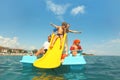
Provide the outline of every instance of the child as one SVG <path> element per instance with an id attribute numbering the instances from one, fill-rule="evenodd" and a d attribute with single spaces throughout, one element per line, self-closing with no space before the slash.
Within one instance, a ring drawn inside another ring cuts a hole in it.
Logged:
<path id="1" fill-rule="evenodd" d="M 50 24 L 57 29 L 57 32 L 52 41 L 50 47 L 50 49 L 52 49 L 55 42 L 59 37 L 60 39 L 60 50 L 62 47 L 63 37 L 66 32 L 67 27 L 67 23 L 65 22 L 63 22 L 61 26 L 57 26 L 53 24 Z"/>
<path id="2" fill-rule="evenodd" d="M 79 51 L 82 51 L 82 47 L 80 45 L 80 41 L 81 40 L 77 39 L 73 41 L 73 44 L 70 48 L 71 51 L 73 56 L 76 56 L 78 52 L 79 54 Z"/>

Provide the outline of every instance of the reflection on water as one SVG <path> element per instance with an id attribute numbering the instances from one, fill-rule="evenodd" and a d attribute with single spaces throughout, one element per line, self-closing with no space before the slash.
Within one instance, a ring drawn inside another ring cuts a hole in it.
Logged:
<path id="1" fill-rule="evenodd" d="M 84 73 L 84 69 L 80 70 L 74 71 L 70 69 L 70 66 L 61 66 L 61 67 L 54 69 L 36 69 L 36 73 L 38 73 L 31 79 L 34 80 L 85 80 L 86 78 Z"/>
<path id="2" fill-rule="evenodd" d="M 46 73 L 44 73 L 40 76 L 36 76 L 31 79 L 34 80 L 66 80 L 63 78 L 65 77 L 61 75 L 55 76 L 57 75 L 49 75 Z"/>
<path id="3" fill-rule="evenodd" d="M 84 73 L 81 72 L 77 73 L 73 73 L 75 72 L 71 73 L 67 73 L 56 75 L 55 75 L 44 73 L 39 76 L 35 76 L 31 79 L 34 80 L 87 80 L 87 79 Z"/>

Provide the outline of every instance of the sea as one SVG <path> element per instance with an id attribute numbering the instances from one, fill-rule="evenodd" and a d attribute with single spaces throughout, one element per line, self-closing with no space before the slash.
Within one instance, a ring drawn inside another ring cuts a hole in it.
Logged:
<path id="1" fill-rule="evenodd" d="M 31 65 L 24 66 L 24 64 L 20 63 L 20 61 L 22 58 L 22 56 L 0 56 L 0 80 L 120 80 L 120 56 L 84 56 L 85 60 L 86 60 L 87 64 L 85 64 L 83 69 L 76 71 L 72 70 L 72 71 L 65 68 L 64 67 L 56 69 L 40 69 L 36 68 Z"/>

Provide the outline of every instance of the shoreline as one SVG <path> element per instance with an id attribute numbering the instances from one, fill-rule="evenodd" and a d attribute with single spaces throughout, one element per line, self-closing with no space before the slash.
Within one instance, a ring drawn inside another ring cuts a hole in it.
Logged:
<path id="1" fill-rule="evenodd" d="M 0 53 L 0 56 L 20 56 L 31 55 L 29 53 Z"/>
<path id="2" fill-rule="evenodd" d="M 0 53 L 0 56 L 22 56 L 31 55 L 35 55 L 32 53 Z M 95 55 L 91 54 L 93 55 L 89 54 L 81 54 L 84 56 L 120 56 L 120 55 Z"/>

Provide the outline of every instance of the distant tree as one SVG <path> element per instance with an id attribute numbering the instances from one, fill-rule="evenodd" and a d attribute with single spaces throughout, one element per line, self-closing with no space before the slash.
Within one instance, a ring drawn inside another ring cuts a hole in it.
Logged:
<path id="1" fill-rule="evenodd" d="M 34 53 L 35 53 L 39 50 L 35 49 L 31 51 L 33 52 Z"/>
<path id="2" fill-rule="evenodd" d="M 24 50 L 24 53 L 28 53 L 28 51 L 26 50 Z"/>
<path id="3" fill-rule="evenodd" d="M 8 53 L 12 53 L 12 49 L 8 49 Z"/>

